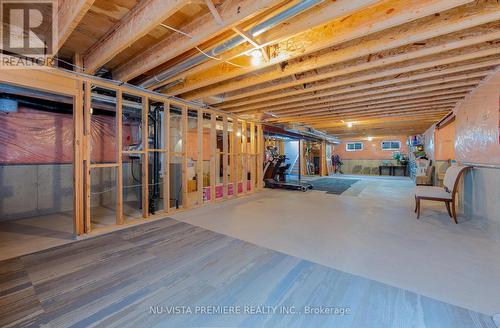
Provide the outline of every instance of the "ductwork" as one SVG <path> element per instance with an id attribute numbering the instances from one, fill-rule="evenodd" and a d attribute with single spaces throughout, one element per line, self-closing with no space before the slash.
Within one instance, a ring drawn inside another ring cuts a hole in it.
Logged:
<path id="1" fill-rule="evenodd" d="M 207 55 L 201 54 L 190 58 L 179 64 L 152 77 L 140 84 L 141 87 L 148 88 L 154 85 L 177 75 L 187 70 L 192 67 L 200 64 L 207 60 L 208 56 L 217 57 L 223 53 L 247 41 L 239 35 L 211 49 L 204 51 Z M 256 37 L 266 32 L 276 26 L 315 6 L 325 1 L 326 0 L 304 0 L 271 18 L 257 25 L 249 30 L 248 33 L 254 37 Z M 165 85 L 162 89 L 166 89 Z"/>
<path id="2" fill-rule="evenodd" d="M 316 129 L 301 125 L 294 124 L 293 126 L 287 127 L 284 128 L 285 131 L 291 132 L 302 135 L 314 138 L 321 140 L 324 140 L 330 143 L 336 144 L 340 143 L 339 139 L 328 134 L 322 131 L 316 130 Z"/>

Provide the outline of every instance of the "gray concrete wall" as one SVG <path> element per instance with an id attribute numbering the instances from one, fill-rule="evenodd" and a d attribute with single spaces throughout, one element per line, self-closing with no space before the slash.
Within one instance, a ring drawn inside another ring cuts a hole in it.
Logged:
<path id="1" fill-rule="evenodd" d="M 476 219 L 489 221 L 497 228 L 494 229 L 499 229 L 500 225 L 500 169 L 490 168 L 474 168 L 465 174 L 463 182 L 462 208 L 463 212 L 468 219 Z M 498 230 L 498 235 L 500 238 L 500 230 Z"/>
<path id="2" fill-rule="evenodd" d="M 0 166 L 0 221 L 34 216 L 59 212 L 68 211 L 73 209 L 73 169 L 71 164 L 63 164 L 59 165 L 16 165 Z"/>
<path id="3" fill-rule="evenodd" d="M 49 165 L 14 165 L 0 166 L 0 221 L 12 220 L 68 211 L 73 210 L 73 164 L 51 164 Z M 115 203 L 116 191 L 116 179 L 114 169 L 105 168 L 93 170 L 91 176 L 92 186 L 91 207 L 105 205 L 111 206 Z M 123 186 L 133 186 L 139 184 L 132 179 L 129 163 L 123 163 Z M 124 188 L 123 201 L 131 201 L 138 200 L 138 191 L 141 187 Z M 140 177 L 140 168 L 136 165 L 134 173 Z M 98 192 L 109 190 L 108 192 L 100 193 Z"/>

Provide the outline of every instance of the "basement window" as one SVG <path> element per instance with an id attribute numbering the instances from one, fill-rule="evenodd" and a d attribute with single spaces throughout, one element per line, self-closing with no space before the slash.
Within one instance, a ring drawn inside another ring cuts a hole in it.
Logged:
<path id="1" fill-rule="evenodd" d="M 346 145 L 346 151 L 359 151 L 363 150 L 363 143 L 361 142 L 348 142 Z"/>
<path id="2" fill-rule="evenodd" d="M 401 146 L 401 142 L 399 141 L 382 141 L 381 144 L 381 149 L 384 150 L 400 150 Z"/>

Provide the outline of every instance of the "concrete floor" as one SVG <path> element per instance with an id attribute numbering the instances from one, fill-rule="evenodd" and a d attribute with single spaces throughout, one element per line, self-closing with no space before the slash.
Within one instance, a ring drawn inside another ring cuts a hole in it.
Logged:
<path id="1" fill-rule="evenodd" d="M 269 190 L 249 196 L 171 215 L 173 218 L 217 232 L 336 269 L 371 279 L 482 313 L 491 314 L 500 312 L 500 225 L 460 217 L 460 224 L 455 225 L 446 213 L 443 204 L 424 202 L 421 218 L 418 222 L 413 211 L 413 183 L 406 178 L 386 177 L 358 177 L 362 179 L 340 196 L 312 190 L 306 193 L 282 190 Z M 50 224 L 58 229 L 48 231 L 37 222 L 30 219 L 0 224 L 0 260 L 29 253 L 72 242 L 70 220 L 63 215 L 57 218 L 62 224 Z"/>
<path id="2" fill-rule="evenodd" d="M 307 193 L 281 190 L 268 190 L 251 196 L 172 215 L 176 219 L 265 247 L 340 270 L 408 290 L 449 303 L 491 315 L 500 312 L 500 255 L 499 226 L 492 223 L 459 217 L 460 224 L 454 224 L 447 214 L 443 203 L 424 202 L 420 221 L 416 220 L 414 212 L 414 184 L 407 178 L 364 177 L 340 196 L 313 191 Z"/>
<path id="3" fill-rule="evenodd" d="M 385 328 L 389 327 L 470 328 L 496 328 L 491 317 L 432 299 L 424 296 L 330 268 L 168 218 L 99 236 L 95 238 L 0 262 L 0 327 L 117 327 L 121 328 L 154 327 L 321 327 L 350 328 L 354 327 Z"/>
<path id="4" fill-rule="evenodd" d="M 68 211 L 57 213 L 21 219 L 0 222 L 0 261 L 3 260 L 28 254 L 77 241 L 73 233 L 73 211 Z M 116 222 L 116 217 L 114 209 L 110 207 L 100 207 L 92 209 L 91 223 L 92 229 L 111 228 Z M 137 209 L 137 205 L 125 201 L 123 209 L 125 222 L 133 221 L 142 216 L 142 212 Z"/>

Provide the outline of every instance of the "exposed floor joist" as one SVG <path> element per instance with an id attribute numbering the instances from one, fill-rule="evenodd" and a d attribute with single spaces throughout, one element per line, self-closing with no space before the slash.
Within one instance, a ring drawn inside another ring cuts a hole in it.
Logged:
<path id="1" fill-rule="evenodd" d="M 293 37 L 300 40 L 306 40 L 309 34 L 307 31 L 313 27 L 327 23 L 339 17 L 344 17 L 353 13 L 358 10 L 368 7 L 381 1 L 379 0 L 352 0 L 348 2 L 332 1 L 325 2 L 318 5 L 290 20 L 258 35 L 252 36 L 253 42 L 263 47 L 270 47 Z M 208 60 L 201 64 L 175 75 L 174 77 L 157 82 L 152 88 L 157 88 L 180 79 L 182 80 L 194 74 L 203 72 L 214 67 L 223 67 L 229 70 L 233 65 L 226 63 L 220 63 L 225 60 L 245 68 L 253 66 L 246 54 L 256 46 L 250 42 L 239 44 L 234 48 L 220 54 L 218 57 L 221 61 L 213 60 Z M 275 64 L 277 59 L 272 62 L 268 61 L 261 66 L 262 67 Z"/>
<path id="2" fill-rule="evenodd" d="M 58 28 L 57 43 L 58 49 L 62 47 L 70 35 L 78 25 L 84 16 L 93 4 L 95 0 L 59 0 L 58 5 Z"/>
<path id="3" fill-rule="evenodd" d="M 174 58 L 212 38 L 273 7 L 281 3 L 284 0 L 230 0 L 225 3 L 223 7 L 219 9 L 219 14 L 222 20 L 223 24 L 217 24 L 211 13 L 205 14 L 184 27 L 181 31 L 191 36 L 188 37 L 179 33 L 175 33 L 160 42 L 153 47 L 136 56 L 134 59 L 118 67 L 114 73 L 115 78 L 123 81 L 127 81 Z"/>
<path id="4" fill-rule="evenodd" d="M 486 23 L 499 18 L 498 8 L 492 8 L 488 6 L 479 10 L 481 14 L 477 17 L 473 15 L 464 18 L 461 9 L 450 10 L 451 13 L 432 18 L 427 24 L 420 24 L 411 27 L 418 29 L 410 32 L 405 30 L 397 34 L 387 32 L 382 35 L 366 36 L 389 28 L 398 29 L 398 25 L 422 18 L 451 7 L 453 2 L 445 1 L 428 6 L 422 1 L 415 2 L 397 1 L 394 3 L 384 2 L 378 6 L 392 6 L 380 8 L 376 6 L 354 14 L 342 21 L 335 20 L 329 28 L 324 26 L 319 37 L 315 34 L 306 36 L 307 40 L 314 40 L 316 46 L 307 44 L 306 50 L 300 51 L 296 50 L 297 56 L 289 55 L 294 53 L 294 49 L 300 49 L 289 40 L 272 57 L 271 63 L 286 62 L 278 67 L 274 66 L 256 75 L 248 74 L 267 65 L 263 65 L 244 69 L 236 67 L 219 67 L 186 79 L 183 83 L 168 90 L 170 94 L 181 94 L 189 99 L 201 99 L 205 97 L 239 89 L 325 66 L 419 41 Z M 303 55 L 335 46 L 357 38 L 367 39 L 364 41 L 357 40 L 355 45 L 341 49 L 330 49 L 318 55 L 310 56 Z M 240 76 L 244 77 L 213 86 L 213 84 L 235 78 Z M 210 87 L 196 91 L 192 91 L 209 85 Z M 390 18 L 386 17 L 386 11 L 390 11 Z M 307 81 L 297 81 L 297 85 Z M 455 4 L 462 4 L 468 1 L 463 1 Z M 242 62 L 237 64 L 247 67 Z M 294 60 L 289 60 L 296 57 L 301 57 Z M 306 41 L 300 41 L 301 45 Z"/>
<path id="5" fill-rule="evenodd" d="M 101 4 L 78 0 L 75 23 L 69 27 L 69 34 L 78 25 L 69 42 L 80 51 L 74 51 L 74 63 L 93 73 L 101 67 L 100 74 L 190 100 L 202 100 L 217 109 L 269 122 L 289 124 L 304 123 L 318 128 L 318 122 L 343 118 L 393 116 L 401 115 L 410 123 L 412 114 L 421 115 L 421 109 L 433 119 L 441 112 L 449 110 L 500 64 L 500 3 L 495 0 L 374 0 L 333 1 L 267 0 L 178 0 L 174 1 L 142 0 L 117 7 L 129 11 L 112 13 L 107 17 L 105 33 L 98 33 L 98 37 L 83 50 L 74 43 L 82 36 L 87 24 L 95 22 L 95 13 L 105 13 Z M 415 126 L 423 124 L 419 117 L 414 116 Z M 64 0 L 60 2 L 60 12 L 68 1 Z M 63 45 L 61 53 L 66 54 L 70 51 Z"/>
<path id="6" fill-rule="evenodd" d="M 189 0 L 171 0 L 167 1 L 161 0 L 149 0 L 139 2 L 122 20 L 118 22 L 114 28 L 110 31 L 83 55 L 83 59 L 86 73 L 93 73 L 119 53 L 125 49 L 132 43 L 144 36 L 163 21 L 175 13 L 189 2 Z"/>
<path id="7" fill-rule="evenodd" d="M 406 83 L 396 82 L 389 80 L 373 85 L 363 85 L 359 87 L 341 89 L 293 100 L 288 99 L 282 101 L 282 104 L 276 103 L 270 103 L 263 106 L 242 107 L 232 111 L 238 113 L 245 112 L 256 112 L 271 111 L 275 112 L 283 109 L 287 109 L 296 107 L 307 106 L 317 104 L 330 100 L 339 100 L 370 95 L 374 95 L 387 93 L 395 91 L 418 88 L 433 85 L 443 84 L 451 82 L 466 80 L 471 80 L 475 78 L 483 78 L 492 70 L 485 70 L 476 72 L 439 78 L 437 79 L 423 80 L 413 83 L 407 83 L 411 80 L 406 79 Z M 392 85 L 396 84 L 395 86 L 387 87 L 382 87 L 388 84 Z"/>

